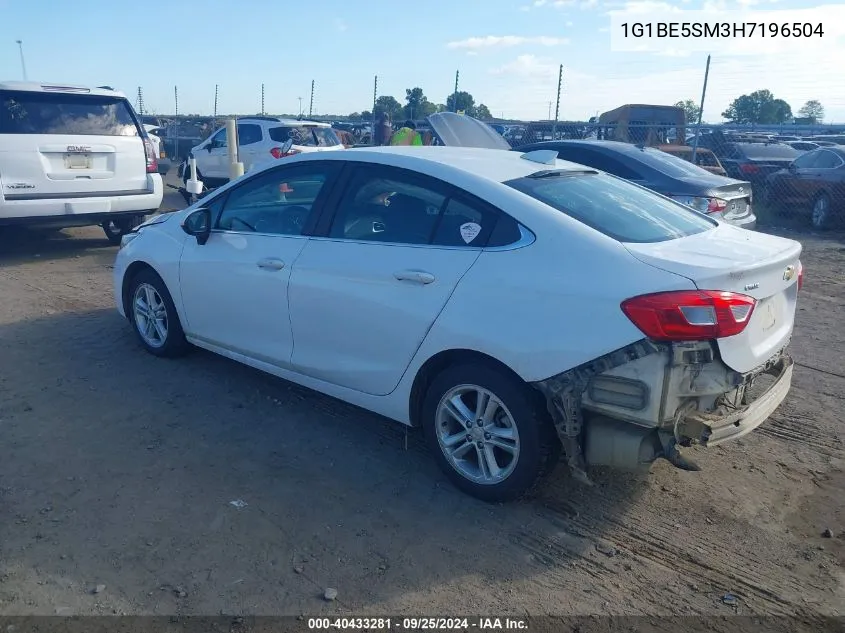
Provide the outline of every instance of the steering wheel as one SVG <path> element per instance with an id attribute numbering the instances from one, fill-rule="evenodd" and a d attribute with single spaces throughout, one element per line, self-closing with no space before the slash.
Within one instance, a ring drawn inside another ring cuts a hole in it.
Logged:
<path id="1" fill-rule="evenodd" d="M 300 205 L 288 207 L 285 211 L 285 218 L 290 224 L 301 231 L 304 227 L 305 222 L 310 212 L 308 208 Z"/>
<path id="2" fill-rule="evenodd" d="M 257 232 L 256 228 L 247 222 L 237 217 L 233 217 L 230 222 L 233 223 L 237 222 L 243 225 L 253 232 Z"/>

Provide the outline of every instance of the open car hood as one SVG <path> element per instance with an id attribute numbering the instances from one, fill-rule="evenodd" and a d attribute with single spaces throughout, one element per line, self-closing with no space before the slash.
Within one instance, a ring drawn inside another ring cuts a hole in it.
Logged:
<path id="1" fill-rule="evenodd" d="M 512 149 L 511 145 L 489 125 L 475 118 L 451 112 L 441 112 L 429 116 L 427 120 L 440 143 L 445 146 L 454 147 L 468 147 L 507 150 Z"/>

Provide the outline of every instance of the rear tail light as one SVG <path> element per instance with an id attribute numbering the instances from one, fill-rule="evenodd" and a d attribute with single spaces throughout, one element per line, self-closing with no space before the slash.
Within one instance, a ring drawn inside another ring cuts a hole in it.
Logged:
<path id="1" fill-rule="evenodd" d="M 668 194 L 663 194 L 673 199 L 702 213 L 716 213 L 723 212 L 727 207 L 727 201 L 722 199 Z"/>
<path id="2" fill-rule="evenodd" d="M 299 150 L 292 149 L 287 152 L 283 152 L 280 147 L 273 147 L 270 152 L 274 159 L 278 159 L 295 155 L 299 153 Z"/>
<path id="3" fill-rule="evenodd" d="M 804 272 L 803 265 L 799 260 L 798 267 L 798 279 L 797 284 L 798 290 L 801 290 L 804 280 Z"/>
<path id="4" fill-rule="evenodd" d="M 155 149 L 151 140 L 147 138 L 148 139 L 144 139 L 144 143 L 146 158 L 146 173 L 157 173 L 158 169 L 158 166 Z"/>
<path id="5" fill-rule="evenodd" d="M 742 332 L 750 320 L 756 301 L 753 297 L 726 291 L 703 290 L 699 291 L 675 291 L 644 295 L 628 299 L 621 304 L 623 312 L 647 337 L 658 341 L 680 341 L 703 340 L 733 336 Z"/>
<path id="6" fill-rule="evenodd" d="M 754 164 L 745 163 L 743 164 L 739 164 L 738 167 L 739 171 L 744 174 L 754 174 L 759 172 L 760 170 L 759 166 Z"/>

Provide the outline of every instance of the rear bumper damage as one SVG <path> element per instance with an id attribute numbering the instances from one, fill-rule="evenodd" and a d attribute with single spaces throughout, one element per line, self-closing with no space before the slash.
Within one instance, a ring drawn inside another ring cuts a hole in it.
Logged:
<path id="1" fill-rule="evenodd" d="M 646 469 L 657 459 L 664 458 L 681 468 L 698 471 L 697 466 L 681 455 L 679 448 L 695 445 L 709 447 L 746 435 L 762 424 L 784 400 L 791 386 L 793 362 L 785 347 L 761 366 L 745 374 L 733 371 L 720 360 L 714 344 L 708 341 L 666 344 L 643 340 L 573 369 L 534 384 L 544 395 L 573 474 L 588 483 L 587 467 L 601 465 L 630 470 Z"/>

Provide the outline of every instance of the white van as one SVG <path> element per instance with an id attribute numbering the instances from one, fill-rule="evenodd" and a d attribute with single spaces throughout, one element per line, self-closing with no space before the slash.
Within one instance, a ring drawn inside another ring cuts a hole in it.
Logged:
<path id="1" fill-rule="evenodd" d="M 101 225 L 111 243 L 119 243 L 121 236 L 142 222 L 143 217 L 158 210 L 163 196 L 163 187 L 154 146 L 124 94 L 110 89 L 22 82 L 0 82 L 0 225 L 20 224 L 53 228 L 93 225 Z"/>

